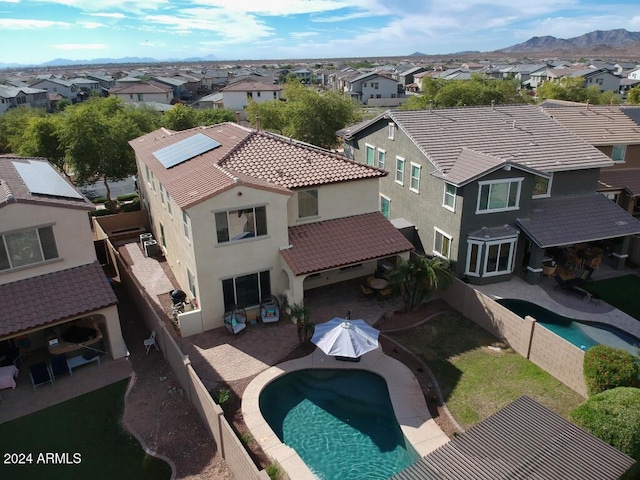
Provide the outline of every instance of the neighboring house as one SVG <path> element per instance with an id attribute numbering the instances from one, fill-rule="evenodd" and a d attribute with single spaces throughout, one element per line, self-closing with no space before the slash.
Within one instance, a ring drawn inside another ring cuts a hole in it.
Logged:
<path id="1" fill-rule="evenodd" d="M 224 108 L 223 96 L 223 92 L 217 92 L 205 96 L 199 99 L 197 103 L 198 108 L 220 108 L 218 109 Z"/>
<path id="2" fill-rule="evenodd" d="M 17 87 L 0 84 L 0 113 L 3 113 L 12 108 L 15 108 L 19 106 L 25 106 L 37 108 L 42 108 L 48 111 L 51 107 L 48 98 L 46 90 L 27 87 Z"/>
<path id="3" fill-rule="evenodd" d="M 394 221 L 415 225 L 419 238 L 415 246 L 426 253 L 450 259 L 457 276 L 479 284 L 507 280 L 514 273 L 524 272 L 528 282 L 537 283 L 540 279 L 545 249 L 592 241 L 615 239 L 610 246 L 615 258 L 614 267 L 619 268 L 624 264 L 631 234 L 640 233 L 640 223 L 619 207 L 596 192 L 601 168 L 614 165 L 610 158 L 561 126 L 538 108 L 530 105 L 510 105 L 407 111 L 388 111 L 372 120 L 341 130 L 338 134 L 344 138 L 345 156 L 387 170 L 391 174 L 381 180 L 380 199 L 382 212 Z"/>
<path id="4" fill-rule="evenodd" d="M 586 69 L 572 72 L 569 76 L 572 77 L 579 77 L 584 79 L 584 87 L 597 86 L 601 92 L 608 91 L 618 93 L 620 89 L 620 77 L 614 74 L 608 68 L 602 68 L 598 69 Z"/>
<path id="5" fill-rule="evenodd" d="M 635 80 L 640 80 L 640 68 L 636 68 L 627 73 L 627 78 Z"/>
<path id="6" fill-rule="evenodd" d="M 274 100 L 282 98 L 282 86 L 270 83 L 265 83 L 258 81 L 245 80 L 234 83 L 222 89 L 221 92 L 223 95 L 222 107 L 228 109 L 240 112 L 241 118 L 246 119 L 244 110 L 248 105 L 250 100 L 260 103 Z"/>
<path id="7" fill-rule="evenodd" d="M 90 96 L 93 91 L 93 95 L 102 96 L 102 90 L 99 81 L 94 79 L 81 77 L 71 79 L 67 80 L 78 88 L 80 92 L 83 92 L 86 96 Z"/>
<path id="8" fill-rule="evenodd" d="M 636 118 L 640 112 L 640 107 L 604 106 L 546 100 L 541 105 L 545 112 L 566 128 L 613 159 L 614 165 L 600 170 L 598 191 L 615 202 L 631 214 L 640 215 L 640 125 L 630 116 L 631 112 L 636 112 Z"/>
<path id="9" fill-rule="evenodd" d="M 112 88 L 116 86 L 116 81 L 111 75 L 105 74 L 87 74 L 86 78 L 97 81 L 101 89 L 101 94 L 105 96 L 108 95 L 108 91 Z"/>
<path id="10" fill-rule="evenodd" d="M 409 85 L 414 83 L 415 75 L 429 70 L 425 67 L 421 66 L 415 66 L 408 69 L 397 73 L 397 79 L 400 85 L 402 85 L 405 89 Z"/>
<path id="11" fill-rule="evenodd" d="M 52 78 L 34 81 L 30 86 L 33 88 L 45 90 L 51 93 L 57 93 L 61 95 L 72 103 L 78 103 L 78 94 L 80 90 L 78 86 L 66 80 Z"/>
<path id="12" fill-rule="evenodd" d="M 187 81 L 183 79 L 175 77 L 171 77 L 153 76 L 152 79 L 154 83 L 158 83 L 164 86 L 171 87 L 173 94 L 173 98 L 178 99 L 182 98 L 187 99 L 187 95 L 191 99 L 192 95 L 187 89 Z"/>
<path id="13" fill-rule="evenodd" d="M 0 308 L 3 313 L 0 317 L 0 342 L 14 342 L 19 339 L 22 346 L 27 345 L 25 354 L 32 350 L 52 350 L 50 340 L 57 339 L 62 342 L 61 334 L 71 322 L 89 317 L 96 322 L 103 336 L 104 345 L 93 345 L 116 359 L 128 354 L 121 333 L 116 297 L 97 259 L 91 229 L 88 222 L 88 212 L 96 208 L 43 159 L 7 157 L 0 157 Z M 90 350 L 72 347 L 67 356 L 82 355 Z"/>
<path id="14" fill-rule="evenodd" d="M 291 73 L 296 76 L 301 83 L 307 84 L 311 83 L 314 77 L 313 72 L 310 70 L 306 68 L 300 68 L 295 70 Z"/>
<path id="15" fill-rule="evenodd" d="M 148 82 L 137 82 L 127 86 L 111 88 L 108 95 L 118 97 L 126 103 L 150 102 L 170 104 L 174 98 L 172 88 L 167 86 Z"/>
<path id="16" fill-rule="evenodd" d="M 399 99 L 404 91 L 398 81 L 386 76 L 375 73 L 367 73 L 363 74 L 359 74 L 345 81 L 344 92 L 345 94 L 366 105 L 385 106 L 396 106 L 403 102 Z"/>
<path id="17" fill-rule="evenodd" d="M 382 258 L 393 264 L 398 256 L 407 258 L 413 245 L 378 212 L 378 182 L 386 175 L 384 171 L 359 164 L 325 150 L 265 132 L 256 131 L 231 122 L 177 132 L 161 129 L 131 141 L 139 171 L 138 186 L 154 232 L 166 259 L 182 289 L 197 300 L 198 309 L 180 315 L 180 330 L 184 336 L 223 325 L 223 314 L 232 304 L 238 304 L 254 315 L 262 298 L 268 295 L 286 295 L 290 304 L 302 302 L 308 289 L 372 274 Z"/>

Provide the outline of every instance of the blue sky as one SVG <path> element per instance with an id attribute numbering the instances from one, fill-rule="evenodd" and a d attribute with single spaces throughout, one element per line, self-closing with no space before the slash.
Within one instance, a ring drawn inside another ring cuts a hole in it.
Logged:
<path id="1" fill-rule="evenodd" d="M 152 57 L 159 60 L 211 55 L 223 60 L 398 56 L 419 51 L 428 54 L 440 54 L 471 50 L 490 51 L 525 41 L 533 36 L 553 35 L 559 38 L 568 38 L 592 31 L 625 28 L 630 31 L 640 31 L 640 2 L 636 0 L 619 0 L 614 2 L 575 0 L 241 0 L 46 0 L 38 1 L 0 0 L 0 63 L 41 63 L 58 57 L 76 60 L 127 56 Z"/>

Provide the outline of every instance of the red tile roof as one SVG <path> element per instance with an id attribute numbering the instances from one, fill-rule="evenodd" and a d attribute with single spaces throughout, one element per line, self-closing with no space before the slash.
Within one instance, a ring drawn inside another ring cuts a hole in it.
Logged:
<path id="1" fill-rule="evenodd" d="M 30 161 L 38 161 L 47 162 L 45 158 L 0 156 L 0 208 L 5 207 L 13 203 L 27 203 L 68 208 L 75 208 L 85 210 L 94 210 L 95 206 L 87 198 L 78 199 L 38 194 L 32 194 L 28 189 L 13 164 L 15 162 L 26 163 Z"/>
<path id="2" fill-rule="evenodd" d="M 281 251 L 282 256 L 296 276 L 331 269 L 406 252 L 413 249 L 413 245 L 379 212 L 365 214 L 289 227 L 289 242 L 292 247 Z"/>
<path id="3" fill-rule="evenodd" d="M 225 123 L 206 127 L 199 127 L 179 132 L 160 129 L 129 142 L 140 162 L 147 165 L 169 194 L 182 209 L 196 204 L 239 184 L 244 184 L 288 194 L 295 188 L 386 176 L 385 171 L 364 165 L 323 149 L 265 132 L 253 130 L 233 123 Z M 199 132 L 219 142 L 220 146 L 168 169 L 163 166 L 152 153 L 190 137 Z"/>
<path id="4" fill-rule="evenodd" d="M 0 285 L 0 309 L 3 313 L 0 319 L 0 337 L 14 335 L 24 331 L 92 312 L 98 309 L 117 304 L 117 299 L 99 263 L 93 263 L 27 279 Z"/>

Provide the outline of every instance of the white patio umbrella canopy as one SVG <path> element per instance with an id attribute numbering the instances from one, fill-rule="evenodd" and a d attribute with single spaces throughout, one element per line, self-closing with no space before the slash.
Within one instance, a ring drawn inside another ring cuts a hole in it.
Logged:
<path id="1" fill-rule="evenodd" d="M 328 355 L 356 358 L 378 347 L 378 342 L 379 330 L 370 326 L 362 319 L 353 320 L 336 317 L 324 323 L 316 325 L 314 334 L 311 340 L 317 346 Z"/>

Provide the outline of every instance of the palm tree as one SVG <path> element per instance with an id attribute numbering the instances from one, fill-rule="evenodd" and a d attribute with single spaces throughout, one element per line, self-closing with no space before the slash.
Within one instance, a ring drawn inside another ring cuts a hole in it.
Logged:
<path id="1" fill-rule="evenodd" d="M 440 257 L 429 258 L 424 256 L 420 256 L 408 261 L 400 261 L 399 265 L 391 272 L 390 279 L 390 283 L 399 288 L 403 299 L 406 311 L 415 310 L 431 296 L 436 291 L 447 288 L 452 282 L 454 277 L 448 261 Z"/>

